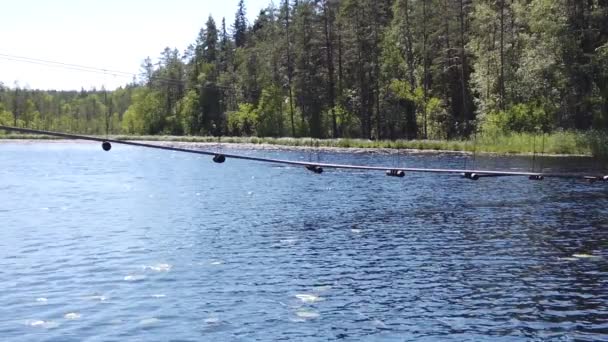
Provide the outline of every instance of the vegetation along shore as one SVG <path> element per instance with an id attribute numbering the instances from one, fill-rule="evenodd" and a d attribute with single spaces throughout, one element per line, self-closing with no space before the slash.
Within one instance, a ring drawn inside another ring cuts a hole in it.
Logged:
<path id="1" fill-rule="evenodd" d="M 350 139 L 346 138 L 332 139 L 299 138 L 285 137 L 280 138 L 266 137 L 226 137 L 198 136 L 144 135 L 101 135 L 97 136 L 120 140 L 162 142 L 204 143 L 209 144 L 245 144 L 257 146 L 266 145 L 277 147 L 293 147 L 307 149 L 332 149 L 359 150 L 374 149 L 415 150 L 421 152 L 457 152 L 526 155 L 533 154 L 559 156 L 608 156 L 608 143 L 603 135 L 594 136 L 593 132 L 586 134 L 570 132 L 560 132 L 545 135 L 523 134 L 513 134 L 509 136 L 478 136 L 476 140 L 380 140 Z M 56 140 L 56 138 L 42 135 L 8 134 L 0 134 L 0 140 Z"/>

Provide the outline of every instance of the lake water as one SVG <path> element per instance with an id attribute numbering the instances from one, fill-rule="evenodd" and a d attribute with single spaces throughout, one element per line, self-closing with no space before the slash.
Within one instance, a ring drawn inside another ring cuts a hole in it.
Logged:
<path id="1" fill-rule="evenodd" d="M 519 178 L 488 178 L 475 182 L 452 176 L 411 174 L 402 179 L 385 177 L 382 173 L 331 171 L 318 176 L 300 168 L 231 160 L 222 165 L 213 164 L 208 157 L 120 146 L 107 153 L 96 143 L 0 143 L 0 340 L 5 341 L 243 341 L 262 340 L 431 341 L 608 340 L 608 184 L 561 180 L 534 182 Z M 378 154 L 308 153 L 299 151 L 229 150 L 234 153 L 302 160 L 311 158 L 334 162 L 432 167 L 462 167 L 466 158 L 456 155 L 406 155 L 399 158 Z M 530 158 L 484 158 L 477 158 L 477 167 L 529 170 Z M 546 167 L 579 171 L 594 166 L 591 160 L 555 158 L 543 160 Z"/>

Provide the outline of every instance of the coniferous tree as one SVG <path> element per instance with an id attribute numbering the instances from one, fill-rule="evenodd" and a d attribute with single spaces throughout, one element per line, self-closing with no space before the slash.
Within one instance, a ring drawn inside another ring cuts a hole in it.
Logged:
<path id="1" fill-rule="evenodd" d="M 244 0 L 240 0 L 238 5 L 238 9 L 235 16 L 235 20 L 233 28 L 234 32 L 233 34 L 236 47 L 239 48 L 244 47 L 246 43 L 246 37 L 248 25 L 247 26 L 246 11 Z"/>

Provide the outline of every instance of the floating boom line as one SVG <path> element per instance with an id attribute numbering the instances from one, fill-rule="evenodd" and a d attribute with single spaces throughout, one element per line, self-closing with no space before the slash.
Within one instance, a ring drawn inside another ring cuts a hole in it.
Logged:
<path id="1" fill-rule="evenodd" d="M 315 173 L 321 174 L 324 168 L 333 169 L 379 171 L 386 172 L 387 176 L 402 177 L 408 172 L 419 173 L 452 174 L 473 180 L 485 177 L 505 177 L 514 176 L 527 177 L 531 180 L 542 180 L 546 178 L 579 179 L 590 181 L 608 181 L 608 175 L 589 175 L 574 173 L 559 173 L 527 172 L 492 170 L 477 170 L 455 169 L 431 168 L 392 167 L 382 166 L 358 165 L 304 162 L 289 160 L 258 157 L 225 153 L 220 153 L 202 150 L 198 150 L 151 144 L 139 142 L 107 139 L 83 135 L 15 127 L 0 125 L 0 130 L 12 131 L 21 133 L 45 135 L 68 139 L 101 142 L 104 150 L 109 151 L 112 143 L 147 148 L 211 156 L 216 163 L 222 163 L 229 159 L 235 159 L 285 165 L 302 166 Z"/>

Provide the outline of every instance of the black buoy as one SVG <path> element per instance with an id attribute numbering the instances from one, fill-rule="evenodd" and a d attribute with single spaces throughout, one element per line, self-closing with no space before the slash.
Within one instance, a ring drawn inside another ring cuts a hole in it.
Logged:
<path id="1" fill-rule="evenodd" d="M 226 157 L 224 155 L 220 154 L 216 154 L 213 158 L 213 161 L 216 163 L 221 164 L 225 162 L 226 161 Z"/>
<path id="2" fill-rule="evenodd" d="M 603 177 L 603 181 L 608 182 L 608 175 L 607 175 Z"/>
<path id="3" fill-rule="evenodd" d="M 317 174 L 322 174 L 323 172 L 323 168 L 320 167 L 315 165 L 310 165 L 306 166 L 307 169 L 308 170 Z"/>
<path id="4" fill-rule="evenodd" d="M 405 172 L 402 170 L 387 170 L 386 173 L 387 176 L 396 177 L 402 178 L 405 177 Z"/>
<path id="5" fill-rule="evenodd" d="M 107 152 L 108 151 L 110 151 L 112 147 L 110 142 L 106 141 L 105 140 L 102 144 L 102 149 Z"/>
<path id="6" fill-rule="evenodd" d="M 530 177 L 529 175 L 529 180 L 533 180 L 540 181 L 544 180 L 544 176 L 540 175 L 531 175 Z"/>
<path id="7" fill-rule="evenodd" d="M 467 172 L 468 173 L 464 173 L 463 172 L 462 177 L 465 178 L 472 180 L 476 180 L 475 181 L 479 180 L 480 176 L 479 175 L 475 173 L 471 173 Z"/>

